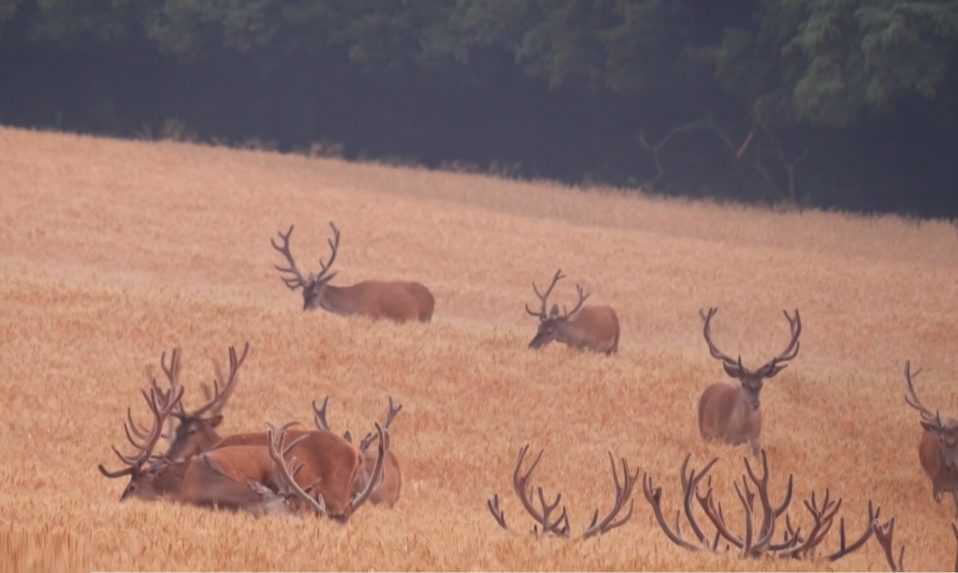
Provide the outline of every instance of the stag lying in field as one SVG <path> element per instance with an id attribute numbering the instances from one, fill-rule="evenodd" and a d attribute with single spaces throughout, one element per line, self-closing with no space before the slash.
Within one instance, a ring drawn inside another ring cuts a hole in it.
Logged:
<path id="1" fill-rule="evenodd" d="M 652 478 L 646 474 L 643 478 L 644 494 L 660 527 L 671 542 L 687 550 L 718 553 L 734 550 L 744 557 L 755 558 L 765 556 L 800 559 L 814 558 L 816 550 L 829 533 L 842 503 L 842 499 L 832 499 L 827 489 L 820 505 L 814 492 L 803 503 L 812 520 L 809 528 L 803 532 L 801 527 L 796 528 L 786 512 L 792 500 L 793 476 L 789 476 L 788 484 L 782 501 L 774 506 L 771 500 L 767 457 L 762 449 L 762 474 L 758 477 L 745 457 L 746 473 L 739 482 L 734 482 L 734 489 L 744 512 L 744 532 L 735 532 L 726 520 L 721 502 L 716 500 L 709 473 L 718 458 L 714 458 L 700 471 L 688 468 L 689 456 L 685 458 L 680 471 L 682 491 L 682 513 L 677 512 L 674 527 L 669 524 L 661 505 L 661 488 L 654 486 Z M 838 549 L 823 556 L 828 560 L 835 561 L 861 548 L 873 534 L 872 525 L 879 517 L 880 511 L 869 500 L 867 524 L 863 533 L 849 544 L 846 536 L 844 518 L 839 521 L 840 544 Z M 700 523 L 695 512 L 696 504 L 712 525 L 713 533 Z M 688 538 L 683 535 L 679 523 L 679 515 L 684 515 L 693 537 Z M 785 515 L 783 533 L 780 541 L 774 540 L 780 518 Z M 704 493 L 699 489 L 705 480 Z"/>
<path id="2" fill-rule="evenodd" d="M 514 490 L 524 509 L 536 522 L 532 529 L 533 535 L 548 535 L 562 537 L 570 537 L 571 530 L 566 507 L 562 506 L 558 514 L 554 515 L 561 502 L 562 494 L 557 494 L 553 502 L 547 502 L 542 487 L 532 487 L 532 475 L 542 458 L 543 450 L 539 453 L 526 472 L 522 471 L 525 458 L 529 450 L 529 445 L 525 444 L 519 451 L 513 475 L 513 484 Z M 600 521 L 598 508 L 594 513 L 591 523 L 581 535 L 583 539 L 599 536 L 625 524 L 632 516 L 634 502 L 631 498 L 638 475 L 638 470 L 631 474 L 625 458 L 620 460 L 622 468 L 622 479 L 621 483 L 614 456 L 609 451 L 609 457 L 615 490 L 613 505 L 611 509 Z M 487 502 L 487 507 L 499 526 L 509 531 L 504 510 L 500 507 L 498 494 L 494 494 Z M 623 516 L 619 515 L 628 502 L 628 510 Z M 538 507 L 534 501 L 538 498 Z"/>
<path id="3" fill-rule="evenodd" d="M 414 320 L 429 322 L 433 315 L 435 300 L 429 289 L 419 282 L 366 280 L 347 287 L 338 287 L 329 284 L 337 272 L 330 272 L 339 248 L 340 232 L 334 224 L 330 222 L 334 237 L 327 240 L 331 250 L 329 262 L 320 261 L 321 273 L 305 275 L 298 269 L 290 249 L 290 239 L 294 228 L 292 224 L 286 234 L 279 232 L 280 244 L 271 238 L 271 246 L 286 258 L 287 266 L 274 266 L 283 275 L 282 280 L 290 290 L 303 289 L 304 310 L 322 309 L 340 315 L 363 315 L 376 319 L 383 318 L 399 322 Z"/>
<path id="4" fill-rule="evenodd" d="M 388 451 L 388 435 L 376 424 L 377 455 L 371 464 L 351 443 L 329 432 L 287 432 L 288 425 L 282 428 L 282 443 L 288 436 L 292 441 L 288 446 L 278 447 L 284 458 L 291 456 L 296 459 L 296 470 L 291 472 L 277 465 L 276 449 L 271 432 L 226 438 L 215 447 L 191 458 L 177 461 L 153 454 L 167 419 L 177 407 L 183 392 L 176 379 L 176 359 L 167 368 L 164 354 L 161 358 L 171 388 L 162 391 L 154 379 L 143 394 L 153 415 L 153 423 L 147 431 L 135 423 L 129 409 L 123 426 L 127 438 L 136 449 L 136 454 L 124 455 L 114 448 L 114 452 L 127 467 L 116 471 L 109 471 L 101 465 L 98 469 L 108 478 L 131 477 L 120 499 L 136 498 L 146 500 L 164 499 L 198 505 L 237 509 L 259 513 L 278 511 L 294 511 L 315 506 L 316 499 L 323 498 L 324 514 L 345 521 L 368 498 L 381 481 L 385 455 Z M 288 481 L 295 475 L 297 485 L 312 496 L 313 501 L 292 499 L 289 493 L 298 491 Z"/>
<path id="5" fill-rule="evenodd" d="M 577 284 L 578 301 L 570 312 L 564 306 L 561 314 L 558 305 L 554 304 L 548 313 L 548 298 L 559 280 L 566 277 L 558 269 L 545 293 L 540 291 L 534 281 L 532 286 L 541 305 L 539 311 L 533 311 L 527 304 L 525 308 L 527 313 L 540 321 L 536 335 L 529 343 L 531 349 L 538 349 L 552 342 L 557 341 L 577 349 L 593 351 L 610 355 L 617 352 L 620 333 L 619 321 L 613 308 L 606 305 L 593 305 L 583 306 L 590 294 L 584 292 L 583 288 Z"/>
<path id="6" fill-rule="evenodd" d="M 896 560 L 893 548 L 894 529 L 896 522 L 896 518 L 891 518 L 887 523 L 880 523 L 876 520 L 873 524 L 873 529 L 876 539 L 881 546 L 887 562 L 891 571 L 896 572 L 902 572 L 906 570 L 904 564 L 905 545 L 901 547 Z M 954 521 L 951 525 L 956 544 L 956 554 L 954 564 L 953 571 L 958 572 L 958 521 Z"/>
<path id="7" fill-rule="evenodd" d="M 388 507 L 393 507 L 400 497 L 402 482 L 402 474 L 398 459 L 391 447 L 386 454 L 383 470 L 383 477 L 374 489 L 370 501 L 375 505 L 384 504 Z M 377 434 L 369 433 L 359 443 L 359 450 L 364 459 L 366 468 L 374 468 L 375 456 L 375 451 L 370 448 L 378 438 Z M 326 416 L 329 398 L 327 396 L 320 407 L 314 400 L 312 404 L 314 412 L 314 423 L 320 431 L 331 432 Z M 402 405 L 394 403 L 391 395 L 388 399 L 387 411 L 382 426 L 385 430 L 389 430 L 394 419 L 402 409 Z M 352 442 L 351 433 L 347 430 L 343 436 L 348 442 Z M 359 481 L 363 483 L 365 478 Z"/>
<path id="8" fill-rule="evenodd" d="M 794 318 L 783 310 L 790 327 L 790 340 L 784 351 L 756 370 L 750 370 L 744 366 L 740 357 L 736 360 L 721 352 L 713 342 L 710 331 L 711 321 L 718 309 L 710 308 L 707 314 L 699 311 L 704 323 L 703 333 L 712 357 L 720 360 L 727 375 L 737 380 L 740 384 L 716 383 L 706 388 L 700 398 L 698 406 L 698 418 L 700 433 L 705 440 L 720 440 L 733 445 L 749 442 L 753 454 L 757 455 L 761 447 L 762 414 L 760 408 L 760 394 L 765 380 L 772 378 L 788 365 L 788 361 L 794 359 L 799 351 L 799 339 L 802 327 L 800 316 L 796 308 Z"/>
<path id="9" fill-rule="evenodd" d="M 951 493 L 955 507 L 956 516 L 958 516 L 958 419 L 949 417 L 943 419 L 938 411 L 934 413 L 921 403 L 913 385 L 913 377 L 917 377 L 920 371 L 910 372 L 910 362 L 906 362 L 905 371 L 906 391 L 905 402 L 920 413 L 921 419 L 920 423 L 924 430 L 919 446 L 919 460 L 933 487 L 933 495 L 936 502 L 940 503 L 944 493 Z"/>

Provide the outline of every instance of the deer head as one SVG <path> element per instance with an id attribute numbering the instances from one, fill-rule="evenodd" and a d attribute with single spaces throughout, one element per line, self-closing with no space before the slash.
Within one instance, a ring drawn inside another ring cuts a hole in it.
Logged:
<path id="1" fill-rule="evenodd" d="M 321 306 L 323 290 L 337 272 L 329 272 L 337 255 L 340 238 L 340 232 L 333 222 L 328 223 L 333 231 L 333 238 L 327 240 L 331 250 L 329 262 L 320 261 L 321 270 L 319 274 L 304 275 L 298 268 L 290 251 L 290 238 L 295 226 L 291 225 L 287 233 L 277 232 L 281 243 L 277 243 L 275 239 L 270 240 L 272 247 L 286 258 L 288 266 L 284 267 L 277 265 L 273 266 L 285 276 L 280 277 L 289 289 L 294 290 L 302 288 L 304 303 L 304 310 L 316 308 Z"/>
<path id="2" fill-rule="evenodd" d="M 235 347 L 229 346 L 229 373 L 225 378 L 218 363 L 214 359 L 214 368 L 215 376 L 212 394 L 204 383 L 203 387 L 207 402 L 195 410 L 187 412 L 180 401 L 172 416 L 180 422 L 174 431 L 166 457 L 174 461 L 185 460 L 207 449 L 221 439 L 215 430 L 223 420 L 222 411 L 233 392 L 238 378 L 238 372 L 247 356 L 250 346 L 247 342 L 241 355 L 237 356 Z M 170 364 L 161 362 L 161 366 L 171 385 L 178 384 L 177 380 L 180 366 L 180 356 L 179 349 L 175 349 L 172 354 Z"/>
<path id="3" fill-rule="evenodd" d="M 948 469 L 954 471 L 958 470 L 958 419 L 952 418 L 942 418 L 938 410 L 933 414 L 930 409 L 926 408 L 919 399 L 913 385 L 913 377 L 917 377 L 921 370 L 911 373 L 910 368 L 910 362 L 906 362 L 905 371 L 906 388 L 905 399 L 906 403 L 919 412 L 921 418 L 920 423 L 923 428 L 937 439 L 941 460 Z"/>
<path id="4" fill-rule="evenodd" d="M 117 478 L 130 475 L 130 480 L 120 497 L 121 502 L 132 496 L 152 500 L 160 495 L 152 485 L 158 469 L 167 463 L 167 459 L 153 456 L 153 451 L 162 435 L 162 430 L 168 417 L 178 405 L 183 395 L 183 388 L 177 385 L 174 378 L 168 391 L 161 390 L 153 379 L 150 389 L 141 392 L 153 416 L 153 423 L 149 430 L 143 429 L 135 422 L 129 409 L 127 411 L 127 420 L 123 425 L 126 436 L 137 452 L 127 456 L 111 446 L 115 454 L 127 467 L 115 471 L 107 470 L 102 464 L 97 467 L 106 478 Z M 165 351 L 161 357 L 161 362 L 165 363 Z"/>
<path id="5" fill-rule="evenodd" d="M 564 306 L 561 314 L 558 305 L 553 304 L 550 310 L 547 314 L 548 298 L 558 281 L 565 277 L 560 270 L 557 270 L 549 286 L 544 293 L 539 290 L 534 281 L 532 285 L 535 293 L 541 304 L 539 311 L 533 311 L 527 304 L 525 308 L 527 313 L 539 319 L 539 326 L 536 334 L 529 344 L 529 348 L 538 349 L 555 340 L 560 339 L 565 326 L 569 321 L 581 308 L 586 300 L 590 295 L 584 292 L 583 288 L 577 284 L 578 302 L 570 312 Z"/>
<path id="6" fill-rule="evenodd" d="M 754 371 L 743 366 L 741 355 L 735 360 L 720 351 L 715 345 L 712 339 L 710 329 L 711 321 L 718 309 L 712 306 L 706 314 L 700 310 L 700 315 L 705 323 L 703 331 L 711 356 L 721 361 L 726 374 L 730 377 L 738 380 L 753 410 L 758 410 L 760 406 L 760 394 L 765 380 L 772 378 L 788 365 L 787 362 L 796 357 L 799 351 L 799 339 L 802 327 L 799 313 L 796 308 L 793 319 L 786 311 L 782 312 L 789 323 L 791 336 L 790 341 L 784 351 Z"/>

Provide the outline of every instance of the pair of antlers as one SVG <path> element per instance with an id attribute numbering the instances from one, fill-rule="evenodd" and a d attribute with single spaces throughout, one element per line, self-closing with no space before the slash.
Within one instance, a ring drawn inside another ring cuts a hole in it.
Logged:
<path id="1" fill-rule="evenodd" d="M 300 499 L 306 503 L 306 507 L 321 515 L 345 521 L 366 502 L 377 485 L 382 481 L 384 468 L 384 458 L 389 449 L 389 433 L 378 422 L 374 422 L 378 446 L 377 457 L 371 477 L 362 490 L 354 495 L 342 513 L 338 514 L 330 513 L 320 492 L 310 493 L 321 483 L 322 478 L 318 479 L 304 488 L 295 480 L 304 465 L 289 455 L 295 446 L 310 436 L 305 434 L 286 444 L 287 430 L 297 422 L 284 424 L 278 429 L 271 424 L 267 424 L 267 440 L 270 458 L 278 472 L 280 495 L 288 499 L 292 497 Z"/>
<path id="2" fill-rule="evenodd" d="M 585 292 L 581 285 L 576 284 L 578 299 L 574 308 L 570 312 L 564 305 L 561 316 L 559 313 L 558 305 L 553 305 L 551 313 L 547 312 L 548 306 L 548 298 L 559 280 L 565 277 L 561 270 L 557 270 L 549 286 L 544 293 L 540 291 L 535 282 L 532 283 L 534 291 L 541 304 L 540 311 L 533 311 L 526 303 L 525 308 L 526 312 L 532 316 L 537 317 L 540 321 L 544 321 L 550 318 L 558 318 L 562 320 L 567 320 L 580 309 L 591 294 Z"/>
<path id="3" fill-rule="evenodd" d="M 327 411 L 329 396 L 325 396 L 321 406 L 318 406 L 316 401 L 312 402 L 314 414 L 314 425 L 321 431 L 333 432 L 327 420 Z M 382 425 L 385 430 L 389 430 L 394 419 L 402 409 L 402 405 L 394 402 L 391 396 L 387 396 L 388 400 L 387 412 Z M 379 438 L 377 434 L 370 432 L 360 441 L 359 448 L 361 452 L 366 452 L 373 441 Z M 352 434 L 347 430 L 342 437 L 352 444 Z"/>
<path id="4" fill-rule="evenodd" d="M 784 363 L 795 358 L 799 352 L 800 344 L 799 339 L 802 328 L 799 312 L 796 308 L 793 317 L 783 310 L 784 315 L 789 324 L 790 332 L 790 340 L 785 350 L 770 360 L 754 372 L 754 375 L 765 378 L 773 376 L 788 365 Z M 730 376 L 739 377 L 751 373 L 743 366 L 741 356 L 735 359 L 720 351 L 713 341 L 710 328 L 712 319 L 718 311 L 718 307 L 710 307 L 707 313 L 700 309 L 699 313 L 704 322 L 703 334 L 708 345 L 711 356 L 721 361 L 724 368 Z"/>
<path id="5" fill-rule="evenodd" d="M 273 265 L 277 270 L 289 276 L 281 277 L 286 286 L 292 290 L 304 287 L 311 283 L 322 283 L 330 281 L 336 274 L 336 272 L 329 272 L 337 256 L 340 240 L 340 231 L 331 220 L 329 224 L 333 232 L 333 238 L 327 240 L 331 250 L 330 261 L 326 263 L 320 259 L 321 272 L 317 275 L 304 276 L 297 266 L 290 249 L 290 239 L 295 225 L 291 225 L 286 233 L 278 232 L 280 243 L 272 238 L 270 240 L 272 247 L 286 258 L 288 266 Z"/>
<path id="6" fill-rule="evenodd" d="M 656 487 L 648 474 L 643 479 L 644 496 L 653 510 L 656 520 L 670 541 L 687 550 L 717 552 L 734 547 L 745 557 L 758 557 L 764 555 L 801 559 L 811 555 L 829 534 L 842 503 L 841 499 L 833 499 L 827 489 L 820 504 L 814 492 L 803 503 L 812 518 L 812 525 L 804 535 L 800 528 L 795 528 L 786 512 L 792 500 L 793 476 L 789 475 L 788 484 L 782 502 L 772 505 L 768 488 L 769 476 L 767 456 L 762 450 L 762 475 L 754 473 L 748 458 L 744 459 L 746 471 L 740 482 L 734 482 L 734 489 L 745 513 L 744 534 L 735 533 L 727 523 L 721 503 L 716 501 L 709 473 L 719 458 L 713 458 L 700 472 L 688 467 L 690 456 L 685 457 L 680 473 L 683 495 L 682 511 L 677 511 L 673 527 L 667 522 L 661 504 L 662 487 Z M 872 524 L 879 518 L 880 509 L 868 501 L 868 525 L 863 533 L 850 544 L 847 539 L 844 518 L 839 521 L 840 546 L 837 550 L 826 555 L 828 561 L 835 561 L 861 548 L 873 534 Z M 710 538 L 695 516 L 695 502 L 716 530 Z M 778 520 L 784 513 L 785 519 L 782 541 L 776 543 L 774 539 Z M 683 536 L 680 525 L 680 517 L 683 513 L 694 538 L 690 540 Z M 698 488 L 707 477 L 705 494 Z M 762 514 L 756 525 L 756 513 Z M 755 503 L 757 494 L 759 508 Z"/>
<path id="7" fill-rule="evenodd" d="M 513 487 L 524 509 L 536 522 L 532 530 L 533 535 L 552 535 L 560 537 L 567 537 L 571 534 L 567 510 L 564 505 L 554 518 L 553 514 L 561 502 L 562 494 L 558 493 L 551 503 L 547 501 L 543 488 L 532 486 L 532 475 L 541 460 L 544 450 L 540 451 L 526 472 L 522 472 L 522 468 L 530 446 L 526 443 L 519 451 L 513 475 Z M 622 475 L 621 481 L 613 454 L 609 452 L 609 456 L 615 491 L 612 509 L 600 520 L 598 508 L 594 511 L 592 521 L 580 537 L 586 539 L 604 534 L 626 523 L 632 516 L 634 503 L 631 498 L 638 475 L 638 469 L 632 474 L 625 459 L 621 459 Z M 505 517 L 505 512 L 500 506 L 498 494 L 494 494 L 487 502 L 487 507 L 495 520 L 504 529 L 509 530 Z M 628 502 L 628 509 L 624 516 L 618 516 Z M 533 499 L 534 491 L 538 500 L 538 508 Z"/>

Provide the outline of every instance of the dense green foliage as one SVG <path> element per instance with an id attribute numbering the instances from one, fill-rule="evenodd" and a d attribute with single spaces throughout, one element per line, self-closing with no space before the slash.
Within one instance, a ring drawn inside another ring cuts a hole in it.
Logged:
<path id="1" fill-rule="evenodd" d="M 958 122 L 958 0 L 517 0 L 0 0 L 0 63 L 3 67 L 0 122 L 130 135 L 165 134 L 237 141 L 255 139 L 288 148 L 334 143 L 349 156 L 398 159 L 432 165 L 452 162 L 516 174 L 628 185 L 646 183 L 660 192 L 904 212 L 954 216 L 958 214 L 957 173 L 951 139 Z"/>

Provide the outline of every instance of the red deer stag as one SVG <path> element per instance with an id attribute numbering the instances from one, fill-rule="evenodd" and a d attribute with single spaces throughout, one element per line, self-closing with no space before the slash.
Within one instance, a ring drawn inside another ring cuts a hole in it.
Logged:
<path id="1" fill-rule="evenodd" d="M 910 372 L 910 362 L 906 362 L 905 371 L 906 389 L 905 402 L 920 413 L 921 419 L 920 423 L 924 431 L 919 446 L 919 461 L 932 483 L 934 500 L 940 503 L 943 493 L 951 493 L 958 518 L 958 418 L 942 418 L 939 412 L 933 413 L 921 404 L 913 385 L 913 377 L 917 377 L 920 371 Z"/>
<path id="2" fill-rule="evenodd" d="M 618 318 L 613 308 L 606 305 L 596 305 L 582 306 L 590 294 L 585 293 L 582 287 L 577 284 L 578 302 L 570 312 L 564 306 L 561 315 L 558 305 L 553 305 L 547 314 L 548 298 L 558 281 L 566 276 L 557 270 L 548 288 L 542 294 L 534 281 L 532 287 L 541 304 L 540 310 L 534 311 L 526 305 L 527 314 L 539 318 L 539 326 L 536 334 L 529 344 L 531 349 L 539 349 L 555 340 L 574 348 L 609 354 L 617 353 L 620 331 Z"/>
<path id="3" fill-rule="evenodd" d="M 764 381 L 777 375 L 799 353 L 799 339 L 802 327 L 798 309 L 793 319 L 787 312 L 783 312 L 790 325 L 790 341 L 783 352 L 756 370 L 750 370 L 743 366 L 741 357 L 735 360 L 720 351 L 712 340 L 710 329 L 711 321 L 718 309 L 710 308 L 707 314 L 699 311 L 704 323 L 704 336 L 712 357 L 720 360 L 727 375 L 738 380 L 740 384 L 715 383 L 705 389 L 698 403 L 698 417 L 700 433 L 705 440 L 720 440 L 735 445 L 749 442 L 753 454 L 757 455 L 761 447 L 760 437 L 762 425 L 762 417 L 760 407 L 760 394 Z"/>
<path id="4" fill-rule="evenodd" d="M 250 346 L 248 341 L 239 357 L 234 347 L 229 346 L 229 374 L 224 378 L 218 364 L 214 362 L 216 374 L 212 394 L 207 393 L 207 402 L 195 410 L 187 412 L 180 401 L 177 408 L 172 412 L 172 416 L 178 420 L 178 424 L 172 434 L 169 447 L 165 456 L 173 461 L 185 460 L 208 449 L 222 439 L 216 430 L 223 420 L 222 411 L 235 388 L 238 378 L 238 372 L 248 354 Z M 180 356 L 179 349 L 173 349 L 170 364 L 161 363 L 161 367 L 171 384 L 176 384 L 180 365 Z"/>
<path id="5" fill-rule="evenodd" d="M 734 531 L 727 521 L 720 501 L 716 501 L 709 472 L 719 458 L 714 458 L 700 471 L 688 468 L 689 456 L 685 458 L 680 471 L 682 490 L 682 513 L 677 511 L 673 529 L 661 506 L 662 491 L 647 474 L 643 478 L 644 494 L 653 511 L 657 523 L 671 542 L 687 550 L 717 553 L 735 549 L 742 557 L 755 558 L 766 556 L 799 559 L 815 558 L 815 553 L 830 531 L 842 503 L 842 499 L 833 499 L 827 489 L 820 505 L 814 491 L 803 504 L 813 520 L 806 531 L 795 527 L 786 512 L 792 500 L 793 480 L 791 474 L 781 503 L 773 506 L 769 489 L 769 477 L 767 457 L 762 449 L 762 475 L 757 475 L 745 457 L 746 475 L 734 482 L 734 489 L 744 511 L 744 534 Z M 843 517 L 839 522 L 839 549 L 824 555 L 827 560 L 836 561 L 861 548 L 870 538 L 873 532 L 872 525 L 880 517 L 880 510 L 869 500 L 867 525 L 859 537 L 848 544 Z M 696 519 L 694 510 L 696 503 L 712 525 L 714 533 Z M 694 537 L 685 538 L 679 525 L 679 517 L 683 514 Z M 775 541 L 776 524 L 785 513 L 785 527 L 781 541 Z M 704 493 L 699 489 L 704 480 Z M 756 495 L 759 503 L 756 508 Z"/>
<path id="6" fill-rule="evenodd" d="M 519 451 L 513 475 L 513 484 L 514 490 L 524 509 L 536 522 L 532 529 L 534 535 L 570 537 L 570 527 L 567 510 L 564 505 L 556 516 L 552 516 L 561 503 L 562 493 L 557 494 L 553 502 L 547 502 L 542 487 L 533 487 L 531 482 L 533 473 L 541 460 L 544 450 L 541 450 L 527 470 L 522 471 L 525 459 L 529 449 L 529 444 L 525 444 Z M 609 452 L 609 456 L 615 492 L 612 508 L 600 521 L 598 508 L 594 511 L 591 523 L 581 535 L 582 539 L 599 536 L 625 524 L 632 516 L 634 502 L 631 498 L 638 475 L 638 470 L 631 474 L 625 458 L 621 459 L 622 473 L 621 482 L 613 454 Z M 495 520 L 503 529 L 509 530 L 504 511 L 500 506 L 498 493 L 487 500 L 487 507 Z M 629 507 L 624 516 L 619 515 L 627 503 Z M 537 495 L 539 507 L 535 505 L 534 491 Z"/>
<path id="7" fill-rule="evenodd" d="M 390 448 L 387 452 L 383 469 L 383 476 L 381 482 L 377 484 L 372 493 L 370 500 L 375 505 L 384 504 L 388 507 L 393 507 L 400 497 L 402 482 L 402 475 L 399 463 L 394 451 Z M 361 478 L 357 483 L 357 487 L 364 487 L 370 476 L 368 469 L 375 467 L 376 453 L 370 446 L 378 439 L 377 434 L 369 433 L 359 442 L 359 450 L 363 456 L 365 469 Z M 321 407 L 313 401 L 314 421 L 317 428 L 322 431 L 331 432 L 326 416 L 329 397 L 325 397 Z M 393 420 L 402 409 L 402 404 L 395 404 L 390 396 L 388 400 L 388 406 L 386 416 L 382 425 L 385 430 L 389 430 Z M 344 437 L 348 442 L 352 440 L 350 432 L 346 430 Z"/>
<path id="8" fill-rule="evenodd" d="M 292 224 L 286 234 L 278 232 L 280 243 L 271 238 L 272 247 L 286 258 L 287 267 L 275 265 L 276 269 L 287 276 L 280 277 L 290 290 L 303 289 L 304 310 L 322 309 L 340 315 L 363 315 L 376 319 L 383 318 L 399 322 L 414 320 L 430 322 L 434 308 L 434 297 L 427 287 L 418 282 L 366 280 L 347 287 L 339 287 L 328 284 L 337 273 L 330 272 L 339 248 L 340 232 L 334 224 L 330 222 L 334 237 L 327 240 L 331 250 L 329 263 L 320 260 L 320 274 L 306 276 L 298 269 L 290 249 L 290 239 L 294 228 Z"/>

